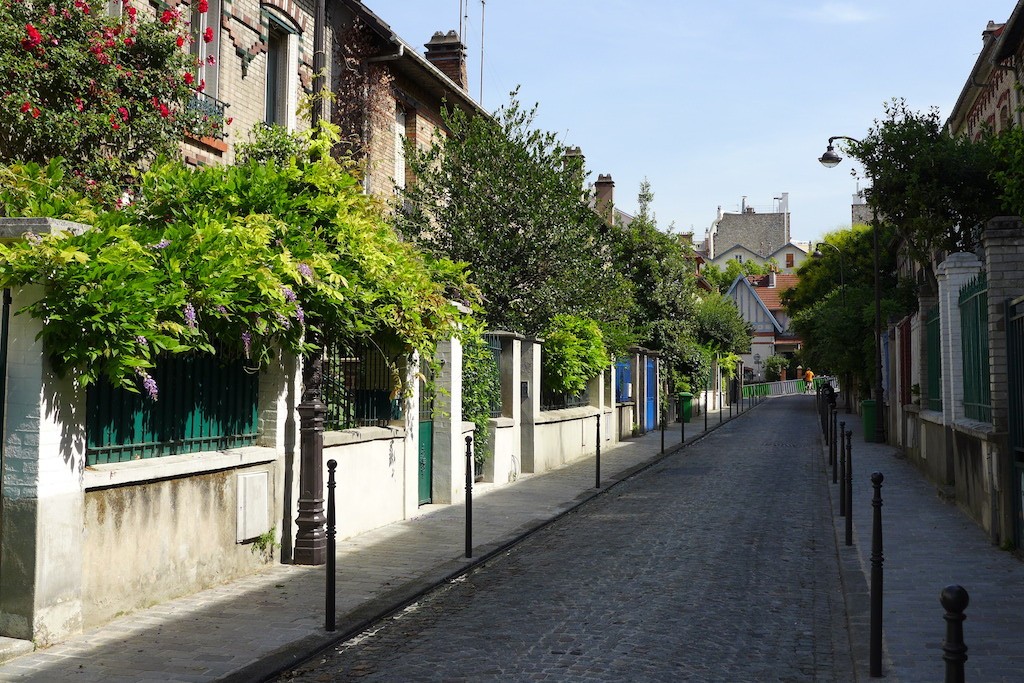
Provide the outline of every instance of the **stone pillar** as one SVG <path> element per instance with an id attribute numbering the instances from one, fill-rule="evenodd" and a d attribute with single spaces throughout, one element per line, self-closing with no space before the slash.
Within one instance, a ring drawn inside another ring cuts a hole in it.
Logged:
<path id="1" fill-rule="evenodd" d="M 936 276 L 938 283 L 938 300 L 940 311 L 940 327 L 942 370 L 942 395 L 944 423 L 948 426 L 953 424 L 955 420 L 963 416 L 963 366 L 961 340 L 961 319 L 959 307 L 959 294 L 962 287 L 980 272 L 982 265 L 974 253 L 958 252 L 949 255 L 945 261 L 936 268 Z"/>
<path id="2" fill-rule="evenodd" d="M 988 287 L 989 351 L 992 415 L 995 468 L 995 482 L 998 510 L 992 527 L 999 530 L 999 541 L 1014 539 L 1014 518 L 1016 509 L 1013 461 L 1008 442 L 1009 420 L 1008 406 L 1009 398 L 1007 343 L 1006 334 L 1006 301 L 1021 295 L 1024 278 L 1024 224 L 1019 217 L 999 217 L 988 222 L 982 236 Z"/>
<path id="3" fill-rule="evenodd" d="M 521 343 L 521 369 L 518 400 L 521 412 L 521 466 L 523 472 L 534 473 L 537 466 L 537 446 L 536 421 L 540 414 L 541 406 L 541 357 L 542 339 L 524 339 Z"/>
<path id="4" fill-rule="evenodd" d="M 58 379 L 44 353 L 42 341 L 35 338 L 43 323 L 27 314 L 11 316 L 8 338 L 7 395 L 4 413 L 2 492 L 0 539 L 0 635 L 35 641 L 37 645 L 53 644 L 82 629 L 83 491 L 82 476 L 85 464 L 85 391 L 70 378 Z M 39 286 L 13 292 L 12 311 L 18 310 L 43 294 Z"/>
<path id="5" fill-rule="evenodd" d="M 282 562 L 289 563 L 293 560 L 295 527 L 294 522 L 298 513 L 297 503 L 299 495 L 298 480 L 299 464 L 297 454 L 298 415 L 296 408 L 301 392 L 301 359 L 280 350 L 277 358 L 263 368 L 259 375 L 259 445 L 276 449 L 283 476 L 276 478 L 274 500 L 281 503 L 281 512 L 276 541 L 281 545 L 280 557 Z"/>
<path id="6" fill-rule="evenodd" d="M 492 458 L 485 466 L 485 471 L 488 466 L 492 467 L 491 480 L 498 483 L 503 483 L 516 480 L 522 471 L 522 422 L 523 406 L 520 398 L 522 375 L 522 358 L 523 336 L 512 332 L 499 331 L 492 333 L 499 338 L 501 345 L 501 352 L 499 369 L 502 411 L 502 417 L 511 419 L 512 425 L 511 441 L 513 445 L 512 461 L 498 470 L 496 458 Z"/>
<path id="7" fill-rule="evenodd" d="M 462 375 L 463 351 L 461 342 L 455 337 L 437 345 L 437 356 L 441 366 L 435 381 L 436 387 L 435 410 L 433 434 L 433 460 L 432 499 L 434 503 L 449 504 L 463 499 L 465 486 L 465 446 L 462 433 Z"/>

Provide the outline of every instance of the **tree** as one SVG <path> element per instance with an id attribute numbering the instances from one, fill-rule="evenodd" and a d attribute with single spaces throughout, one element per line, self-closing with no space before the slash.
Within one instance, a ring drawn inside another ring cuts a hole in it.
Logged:
<path id="1" fill-rule="evenodd" d="M 726 293 L 738 276 L 748 276 L 763 275 L 767 273 L 768 265 L 762 266 L 755 262 L 750 260 L 742 262 L 737 259 L 730 259 L 724 269 L 715 264 L 708 264 L 702 272 L 706 280 L 720 293 Z"/>
<path id="2" fill-rule="evenodd" d="M 694 265 L 692 251 L 675 236 L 660 231 L 649 208 L 654 196 L 648 181 L 644 180 L 639 188 L 637 215 L 627 224 L 613 226 L 613 250 L 615 267 L 632 286 L 635 293 L 636 305 L 631 311 L 630 325 L 640 343 L 646 347 L 662 352 L 662 358 L 676 373 L 685 372 L 694 342 L 693 318 L 696 305 Z"/>
<path id="3" fill-rule="evenodd" d="M 0 161 L 45 164 L 58 156 L 67 159 L 68 182 L 110 202 L 120 198 L 128 186 L 133 185 L 139 166 L 162 153 L 174 154 L 185 130 L 202 131 L 201 115 L 187 106 L 203 83 L 194 81 L 195 64 L 183 46 L 191 40 L 187 24 L 178 9 L 164 9 L 155 20 L 141 20 L 130 0 L 124 0 L 122 17 L 110 17 L 105 0 L 53 0 L 46 2 L 0 1 Z M 207 12 L 205 0 L 194 3 L 195 12 Z M 205 121 L 206 126 L 219 126 L 222 122 Z"/>
<path id="4" fill-rule="evenodd" d="M 564 313 L 593 319 L 618 330 L 624 329 L 633 298 L 623 279 L 610 265 L 609 233 L 597 215 L 585 204 L 582 161 L 567 155 L 555 134 L 532 129 L 536 109 L 522 110 L 513 92 L 510 103 L 499 110 L 493 119 L 449 108 L 443 115 L 450 134 L 436 136 L 427 150 L 409 147 L 406 154 L 417 181 L 405 190 L 397 224 L 404 235 L 435 255 L 470 264 L 472 278 L 483 294 L 486 320 L 491 327 L 536 334 L 557 314 Z"/>
<path id="5" fill-rule="evenodd" d="M 951 252 L 974 250 L 978 239 L 978 226 L 1002 210 L 998 188 L 992 176 L 996 168 L 996 157 L 987 138 L 976 142 L 962 136 L 954 137 L 945 132 L 937 108 L 922 113 L 909 110 L 904 100 L 895 99 L 884 106 L 884 119 L 876 120 L 863 141 L 849 143 L 849 153 L 860 161 L 872 185 L 865 190 L 867 202 L 884 222 L 891 225 L 908 245 L 912 256 L 922 265 L 929 266 L 935 250 Z"/>
<path id="6" fill-rule="evenodd" d="M 750 352 L 753 327 L 743 319 L 733 300 L 719 293 L 710 293 L 701 300 L 696 312 L 696 337 L 716 354 L 740 354 Z"/>

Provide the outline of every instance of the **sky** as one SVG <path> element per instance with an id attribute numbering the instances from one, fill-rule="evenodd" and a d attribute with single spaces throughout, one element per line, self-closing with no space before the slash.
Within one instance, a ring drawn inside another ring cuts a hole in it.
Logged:
<path id="1" fill-rule="evenodd" d="M 634 214 L 641 182 L 647 178 L 654 194 L 653 208 L 659 228 L 693 232 L 700 241 L 719 210 L 736 213 L 744 200 L 758 212 L 773 211 L 781 194 L 788 192 L 792 240 L 815 241 L 828 232 L 850 226 L 851 197 L 865 182 L 850 175 L 860 168 L 852 158 L 829 170 L 818 162 L 830 135 L 864 136 L 892 97 L 904 98 L 915 112 L 937 107 L 943 120 L 949 115 L 977 59 L 988 20 L 1004 23 L 1015 8 L 1014 0 L 700 0 L 468 0 L 464 34 L 471 94 L 490 112 L 509 101 L 509 93 L 518 86 L 521 103 L 539 106 L 535 127 L 557 133 L 564 144 L 582 148 L 591 182 L 601 173 L 613 175 L 616 206 Z M 460 0 L 363 0 L 366 5 L 419 52 L 435 31 L 459 30 Z"/>

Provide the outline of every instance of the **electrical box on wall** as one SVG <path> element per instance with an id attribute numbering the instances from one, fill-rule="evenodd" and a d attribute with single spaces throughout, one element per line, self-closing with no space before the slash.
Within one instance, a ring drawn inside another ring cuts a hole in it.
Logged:
<path id="1" fill-rule="evenodd" d="M 255 538 L 270 530 L 269 493 L 269 471 L 240 474 L 237 477 L 237 510 L 236 541 L 241 542 Z"/>

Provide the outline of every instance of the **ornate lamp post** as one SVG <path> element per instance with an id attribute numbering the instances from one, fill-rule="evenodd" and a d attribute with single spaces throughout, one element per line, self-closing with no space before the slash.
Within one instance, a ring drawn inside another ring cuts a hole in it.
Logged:
<path id="1" fill-rule="evenodd" d="M 319 350 L 303 357 L 303 385 L 301 401 L 297 407 L 300 417 L 300 489 L 293 560 L 294 564 L 319 565 L 326 563 L 326 545 L 323 484 L 323 436 L 326 407 L 320 398 L 321 394 L 323 363 L 322 339 L 313 339 Z M 326 84 L 324 74 L 326 57 L 325 38 L 326 12 L 326 0 L 316 0 L 314 14 L 313 92 L 317 97 L 323 93 Z M 311 114 L 311 124 L 315 135 L 321 118 L 324 99 L 315 99 Z"/>
<path id="2" fill-rule="evenodd" d="M 885 443 L 885 428 L 881 418 L 883 410 L 882 364 L 881 343 L 881 295 L 879 253 L 879 236 L 880 228 L 876 209 L 872 205 L 873 250 L 875 326 L 875 434 L 874 442 L 879 443 Z M 826 168 L 832 168 L 838 165 L 842 159 L 834 150 L 833 142 L 838 139 L 859 143 L 858 139 L 847 136 L 833 136 L 828 139 L 827 148 L 819 160 Z"/>

